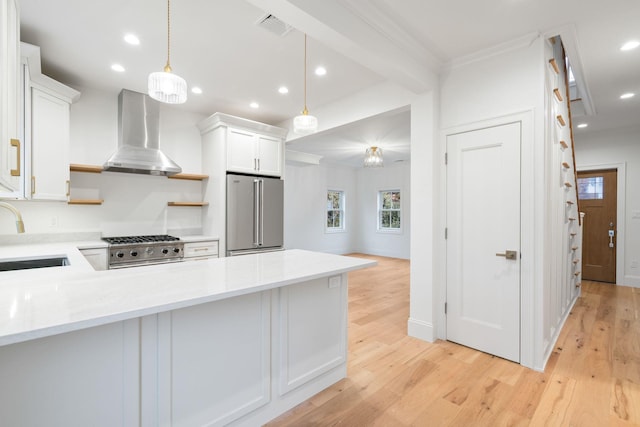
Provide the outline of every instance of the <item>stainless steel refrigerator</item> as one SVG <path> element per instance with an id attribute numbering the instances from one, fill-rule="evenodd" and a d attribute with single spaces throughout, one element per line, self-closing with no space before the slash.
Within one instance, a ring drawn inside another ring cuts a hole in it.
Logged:
<path id="1" fill-rule="evenodd" d="M 283 187 L 283 181 L 277 178 L 272 178 L 252 176 L 227 174 L 226 201 L 226 234 L 227 256 L 232 256 L 259 252 L 279 250 L 283 250 L 283 206 L 284 202 Z"/>

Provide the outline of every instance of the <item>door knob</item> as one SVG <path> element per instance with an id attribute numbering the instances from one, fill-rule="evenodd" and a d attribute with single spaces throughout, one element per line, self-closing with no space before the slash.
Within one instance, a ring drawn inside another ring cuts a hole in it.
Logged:
<path id="1" fill-rule="evenodd" d="M 496 256 L 505 257 L 506 259 L 513 260 L 517 260 L 517 256 L 518 252 L 513 250 L 506 250 L 505 253 L 496 253 Z"/>

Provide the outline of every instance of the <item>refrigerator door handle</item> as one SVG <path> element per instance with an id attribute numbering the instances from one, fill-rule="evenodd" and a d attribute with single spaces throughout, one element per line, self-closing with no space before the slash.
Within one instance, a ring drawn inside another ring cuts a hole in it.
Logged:
<path id="1" fill-rule="evenodd" d="M 254 247 L 258 247 L 260 244 L 260 238 L 259 234 L 260 230 L 260 204 L 261 202 L 259 188 L 260 190 L 259 180 L 255 178 L 253 182 L 254 198 L 254 207 L 253 212 L 254 222 L 253 239 L 253 243 Z"/>
<path id="2" fill-rule="evenodd" d="M 259 244 L 261 247 L 264 243 L 264 180 L 260 178 L 259 182 L 260 194 L 260 217 L 260 235 Z"/>

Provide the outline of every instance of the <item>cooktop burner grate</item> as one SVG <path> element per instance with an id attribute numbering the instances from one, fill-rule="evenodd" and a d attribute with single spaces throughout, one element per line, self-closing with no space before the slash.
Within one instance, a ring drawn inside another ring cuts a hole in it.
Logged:
<path id="1" fill-rule="evenodd" d="M 171 242 L 181 241 L 178 237 L 167 235 L 146 235 L 144 236 L 131 236 L 109 237 L 104 237 L 101 239 L 111 244 L 138 244 L 150 243 Z"/>

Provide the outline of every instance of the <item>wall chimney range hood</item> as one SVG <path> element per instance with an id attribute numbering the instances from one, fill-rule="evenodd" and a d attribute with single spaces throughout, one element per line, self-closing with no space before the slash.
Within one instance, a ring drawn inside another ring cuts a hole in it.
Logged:
<path id="1" fill-rule="evenodd" d="M 104 171 L 133 173 L 164 176 L 173 175 L 182 172 L 181 167 L 163 153 L 159 148 L 159 103 L 145 94 L 123 89 L 118 96 L 118 149 L 107 161 L 104 165 Z"/>

